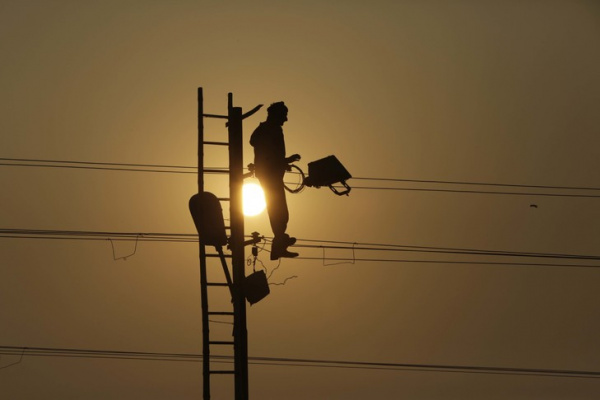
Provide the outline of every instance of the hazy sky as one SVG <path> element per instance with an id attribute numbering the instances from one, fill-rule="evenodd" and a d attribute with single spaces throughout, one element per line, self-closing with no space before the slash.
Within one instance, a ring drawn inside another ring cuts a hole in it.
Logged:
<path id="1" fill-rule="evenodd" d="M 260 1 L 0 1 L 0 158 L 196 166 L 197 88 L 203 86 L 206 113 L 226 113 L 228 91 L 243 110 L 283 99 L 291 110 L 285 130 L 288 152 L 302 154 L 299 166 L 334 153 L 354 177 L 597 188 L 593 190 L 545 189 L 545 193 L 586 195 L 591 197 L 458 193 L 434 191 L 354 189 L 349 197 L 337 197 L 324 187 L 288 196 L 291 216 L 288 232 L 310 244 L 309 240 L 600 256 L 600 198 L 600 153 L 600 3 L 593 1 Z M 248 309 L 249 353 L 254 356 L 408 364 L 600 371 L 600 270 L 593 268 L 478 264 L 482 261 L 600 265 L 599 261 L 466 256 L 355 250 L 356 259 L 411 260 L 415 262 L 360 261 L 326 266 L 323 257 L 353 258 L 352 250 L 297 249 L 305 259 L 285 260 L 271 278 L 272 284 L 297 275 L 282 286 L 272 285 L 270 296 Z M 142 241 L 128 260 L 114 260 L 109 234 L 97 241 L 0 238 L 0 346 L 41 347 L 179 353 L 201 353 L 200 295 L 196 244 Z M 196 190 L 195 175 L 12 166 L 0 165 L 0 228 L 145 233 L 195 233 L 186 202 Z M 250 365 L 250 397 L 256 399 L 593 399 L 600 393 L 600 378 L 561 377 Z M 13 399 L 62 398 L 95 399 L 201 399 L 201 363 L 27 356 L 19 363 L 0 370 L 1 396 Z M 544 193 L 534 188 L 413 183 L 351 179 L 352 186 Z M 252 161 L 249 134 L 267 115 L 263 109 L 244 122 L 244 165 Z M 223 377 L 214 382 L 213 399 L 232 398 L 233 378 Z M 266 215 L 246 219 L 246 231 L 271 235 Z M 225 139 L 223 120 L 205 124 L 213 139 Z M 116 258 L 133 252 L 134 242 L 113 241 Z M 207 153 L 209 166 L 226 167 L 226 153 Z M 0 368 L 20 360 L 16 355 L 0 355 Z M 269 272 L 278 265 L 262 253 L 260 259 Z M 207 180 L 207 190 L 219 191 L 223 182 Z"/>

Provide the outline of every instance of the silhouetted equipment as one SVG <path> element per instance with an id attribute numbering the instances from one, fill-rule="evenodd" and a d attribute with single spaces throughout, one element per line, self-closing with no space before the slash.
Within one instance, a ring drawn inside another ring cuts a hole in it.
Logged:
<path id="1" fill-rule="evenodd" d="M 331 155 L 325 158 L 309 163 L 308 164 L 308 176 L 304 180 L 305 186 L 314 187 L 328 186 L 332 191 L 338 195 L 348 195 L 351 189 L 345 181 L 351 178 L 351 175 L 335 156 Z M 342 191 L 339 191 L 332 185 L 336 183 L 341 183 L 346 189 Z"/>
<path id="2" fill-rule="evenodd" d="M 308 164 L 309 176 L 305 176 L 301 168 L 294 164 L 289 164 L 286 171 L 291 171 L 294 169 L 300 174 L 301 180 L 297 187 L 293 189 L 289 187 L 284 182 L 284 188 L 291 193 L 299 193 L 303 190 L 305 186 L 319 188 L 322 186 L 328 186 L 332 191 L 338 195 L 348 195 L 352 188 L 345 182 L 352 177 L 352 176 L 335 156 L 332 155 Z M 251 163 L 247 166 L 249 171 L 244 176 L 244 178 L 253 176 L 255 172 L 255 165 Z M 340 182 L 346 189 L 339 192 L 333 185 Z"/>
<path id="3" fill-rule="evenodd" d="M 264 270 L 254 271 L 254 272 L 246 277 L 244 281 L 244 293 L 247 300 L 251 305 L 256 303 L 268 295 L 270 291 L 267 278 Z M 252 254 L 254 258 L 254 267 L 258 253 L 258 247 L 257 245 L 263 238 L 259 236 L 259 232 L 252 232 L 252 240 L 245 243 L 249 244 L 253 244 L 252 249 Z"/>
<path id="4" fill-rule="evenodd" d="M 195 225 L 199 235 L 205 245 L 219 246 L 223 246 L 227 244 L 227 239 L 224 222 L 222 207 L 217 197 L 213 194 L 209 192 L 204 192 L 193 195 L 190 199 L 189 207 Z"/>
<path id="5" fill-rule="evenodd" d="M 215 195 L 209 192 L 204 192 L 191 196 L 189 203 L 189 208 L 202 245 L 210 245 L 214 246 L 220 259 L 228 287 L 233 299 L 234 293 L 233 282 L 225 258 L 222 247 L 228 243 L 225 228 L 222 208 L 218 199 Z"/>
<path id="6" fill-rule="evenodd" d="M 244 281 L 244 291 L 246 298 L 250 304 L 254 304 L 266 297 L 270 292 L 266 275 L 263 270 L 259 270 L 247 276 Z"/>

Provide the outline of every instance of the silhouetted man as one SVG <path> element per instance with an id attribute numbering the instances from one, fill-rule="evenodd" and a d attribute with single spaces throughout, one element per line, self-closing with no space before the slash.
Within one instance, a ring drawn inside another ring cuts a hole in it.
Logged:
<path id="1" fill-rule="evenodd" d="M 295 243 L 296 239 L 286 234 L 287 225 L 289 217 L 283 180 L 284 175 L 289 163 L 300 160 L 300 155 L 296 154 L 286 158 L 285 142 L 282 127 L 287 120 L 288 109 L 283 102 L 277 102 L 269 106 L 267 120 L 259 125 L 252 134 L 250 144 L 254 147 L 255 159 L 255 173 L 265 193 L 268 213 L 274 236 L 270 258 L 274 260 L 284 257 L 297 257 L 298 253 L 288 252 L 287 247 Z"/>

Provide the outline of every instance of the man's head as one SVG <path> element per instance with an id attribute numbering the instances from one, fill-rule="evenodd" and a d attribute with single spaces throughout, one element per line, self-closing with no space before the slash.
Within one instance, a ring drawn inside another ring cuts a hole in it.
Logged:
<path id="1" fill-rule="evenodd" d="M 270 105 L 267 110 L 268 114 L 267 120 L 271 121 L 278 124 L 282 126 L 287 120 L 288 108 L 282 100 L 281 102 L 277 102 Z"/>

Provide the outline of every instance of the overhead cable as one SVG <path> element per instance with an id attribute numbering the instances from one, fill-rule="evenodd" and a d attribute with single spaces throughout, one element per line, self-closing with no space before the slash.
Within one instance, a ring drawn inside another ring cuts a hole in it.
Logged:
<path id="1" fill-rule="evenodd" d="M 441 372 L 494 374 L 505 375 L 527 375 L 572 378 L 587 378 L 596 379 L 600 378 L 600 371 L 556 369 L 503 367 L 438 364 L 401 363 L 359 361 L 273 357 L 248 356 L 249 364 L 258 365 L 335 368 L 345 368 L 371 370 Z M 21 357 L 19 362 L 22 362 L 24 357 L 60 357 L 83 358 L 96 358 L 116 360 L 167 361 L 190 362 L 200 362 L 203 358 L 202 354 L 186 353 L 147 352 L 63 348 L 0 346 L 0 355 L 16 355 Z M 233 363 L 233 356 L 221 355 L 211 355 L 211 361 L 218 363 Z"/>
<path id="2" fill-rule="evenodd" d="M 553 260 L 590 261 L 600 261 L 600 256 L 575 254 L 543 253 L 505 251 L 424 246 L 416 246 L 334 241 L 320 241 L 300 238 L 296 246 L 305 248 L 339 250 L 347 250 L 352 252 L 353 258 L 325 257 L 298 257 L 298 259 L 317 260 L 336 262 L 351 262 L 355 261 L 372 262 L 403 263 L 460 264 L 543 266 L 592 268 L 600 268 L 600 265 L 587 264 L 547 263 L 536 263 L 515 261 L 507 262 L 490 261 L 483 259 L 475 260 L 471 257 L 501 257 L 524 258 L 537 258 Z M 20 229 L 0 229 L 0 238 L 21 239 L 81 240 L 96 241 L 104 240 L 113 241 L 158 242 L 189 243 L 198 243 L 198 234 L 156 233 L 89 231 L 42 230 Z M 376 258 L 354 257 L 355 252 L 360 250 L 366 252 L 403 252 L 425 254 L 439 254 L 457 256 L 472 256 L 467 260 L 442 260 L 434 259 L 430 260 L 414 259 Z M 345 243 L 349 246 L 339 246 Z M 301 244 L 305 242 L 310 244 Z"/>
<path id="3" fill-rule="evenodd" d="M 548 189 L 557 189 L 564 190 L 562 189 L 575 190 L 593 190 L 600 191 L 600 187 L 586 187 L 564 186 L 535 185 L 515 184 L 492 183 L 484 182 L 453 181 L 437 180 L 410 179 L 394 178 L 381 178 L 359 177 L 353 177 L 353 179 L 358 180 L 386 181 L 391 182 L 423 183 L 445 184 L 456 185 L 465 185 L 488 186 L 514 187 L 525 188 Z"/>
<path id="4" fill-rule="evenodd" d="M 365 190 L 401 191 L 433 192 L 448 193 L 480 194 L 497 195 L 528 196 L 555 197 L 586 198 L 600 198 L 600 195 L 577 194 L 557 193 L 518 192 L 496 191 L 460 190 L 462 189 L 446 189 L 424 188 L 414 188 L 392 187 L 359 186 L 354 186 L 353 184 L 352 189 Z M 334 185 L 332 186 L 336 187 L 338 186 Z M 595 190 L 594 188 L 589 190 Z"/>
<path id="5" fill-rule="evenodd" d="M 12 158 L 2 157 L 0 161 L 0 166 L 32 167 L 86 169 L 97 170 L 140 172 L 190 174 L 197 174 L 197 167 L 190 166 L 134 163 L 117 163 L 84 161 Z M 533 185 L 506 183 L 478 182 L 397 178 L 357 177 L 353 177 L 354 180 L 377 181 L 399 183 L 438 185 L 462 185 L 496 187 L 508 187 L 528 189 L 548 189 L 564 191 L 600 191 L 600 187 L 579 186 Z M 353 186 L 353 189 L 399 191 L 410 191 L 481 194 L 561 197 L 588 198 L 598 198 L 600 195 L 573 193 L 549 193 L 477 190 L 436 188 L 408 187 L 362 186 Z M 227 172 L 227 167 L 204 168 L 204 173 L 218 173 Z"/>

